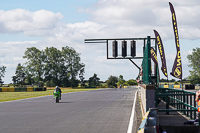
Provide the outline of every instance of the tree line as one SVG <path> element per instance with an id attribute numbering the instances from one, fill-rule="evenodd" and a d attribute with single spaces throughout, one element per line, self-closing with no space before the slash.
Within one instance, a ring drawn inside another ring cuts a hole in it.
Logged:
<path id="1" fill-rule="evenodd" d="M 121 85 L 124 86 L 138 85 L 137 81 L 133 79 L 127 80 L 129 81 L 124 80 L 122 75 L 118 76 L 120 77 L 115 76 L 111 76 L 113 75 L 109 76 L 107 80 L 105 82 L 108 87 L 116 87 L 116 88 Z M 93 76 L 88 79 L 90 80 L 84 80 L 88 82 L 88 86 L 91 87 L 102 86 L 102 81 L 100 81 L 100 79 L 97 75 L 95 72 Z M 81 83 L 82 86 L 86 86 L 85 83 L 85 81 L 82 85 Z"/>
<path id="2" fill-rule="evenodd" d="M 112 86 L 116 87 L 122 85 L 120 86 L 125 86 L 138 85 L 137 81 L 133 79 L 129 79 L 128 81 L 124 80 L 122 75 L 119 76 L 119 79 L 117 76 L 113 76 L 111 75 L 108 79 L 107 81 L 106 79 L 106 82 L 108 86 Z"/>
<path id="3" fill-rule="evenodd" d="M 70 87 L 78 86 L 79 80 L 76 78 L 79 72 L 84 69 L 85 65 L 81 62 L 80 54 L 78 53 L 71 47 L 65 46 L 67 47 L 62 47 L 62 49 L 60 50 L 54 47 L 48 47 L 44 50 L 40 50 L 35 47 L 27 48 L 24 54 L 23 58 L 27 60 L 26 61 L 22 66 L 20 62 L 16 69 L 15 76 L 12 77 L 13 83 L 16 84 L 38 84 L 42 86 L 44 85 L 47 86 L 67 86 L 65 87 L 72 86 Z"/>

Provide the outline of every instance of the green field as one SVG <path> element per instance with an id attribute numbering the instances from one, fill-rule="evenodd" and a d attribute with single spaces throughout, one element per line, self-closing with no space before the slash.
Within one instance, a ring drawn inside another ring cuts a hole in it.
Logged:
<path id="1" fill-rule="evenodd" d="M 0 102 L 10 101 L 14 100 L 18 100 L 23 99 L 37 97 L 51 95 L 53 96 L 53 90 L 48 90 L 46 91 L 41 91 L 25 92 L 0 92 Z M 95 90 L 98 88 L 93 88 L 95 89 L 62 89 L 62 93 L 68 93 L 73 92 L 86 91 Z"/>

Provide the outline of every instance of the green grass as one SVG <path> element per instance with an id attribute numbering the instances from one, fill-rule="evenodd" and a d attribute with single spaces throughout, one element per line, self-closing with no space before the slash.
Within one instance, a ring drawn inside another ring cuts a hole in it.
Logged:
<path id="1" fill-rule="evenodd" d="M 25 92 L 0 92 L 0 102 L 10 101 L 15 100 L 25 99 L 28 98 L 40 97 L 41 96 L 53 95 L 53 90 L 48 90 L 46 91 L 41 91 Z M 96 88 L 92 89 L 62 89 L 62 93 L 78 92 L 83 91 L 96 90 Z"/>

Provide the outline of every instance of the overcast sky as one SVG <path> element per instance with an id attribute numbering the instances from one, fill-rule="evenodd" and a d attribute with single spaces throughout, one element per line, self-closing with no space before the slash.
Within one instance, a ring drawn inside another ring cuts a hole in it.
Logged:
<path id="1" fill-rule="evenodd" d="M 87 79 L 96 73 L 100 79 L 104 81 L 111 75 L 116 76 L 123 75 L 125 80 L 137 78 L 138 70 L 129 60 L 106 60 L 106 44 L 88 44 L 84 43 L 84 39 L 95 38 L 144 38 L 148 36 L 155 37 L 154 34 L 153 29 L 158 31 L 162 39 L 165 51 L 166 57 L 168 76 L 171 71 L 176 54 L 176 48 L 169 5 L 169 1 L 163 0 L 95 0 L 33 0 L 1 0 L 0 5 L 0 65 L 6 66 L 6 71 L 4 79 L 5 83 L 11 83 L 18 63 L 23 64 L 26 60 L 22 58 L 27 47 L 36 47 L 41 50 L 47 47 L 55 47 L 59 49 L 66 46 L 73 47 L 77 52 L 81 53 L 81 62 L 85 64 L 85 79 Z M 183 78 L 187 77 L 189 73 L 188 60 L 186 56 L 191 53 L 192 49 L 200 46 L 200 0 L 172 0 L 171 2 L 175 9 L 178 26 L 181 53 L 183 68 Z M 143 55 L 142 54 L 141 50 L 137 50 L 137 56 Z M 138 65 L 141 66 L 141 60 L 135 60 Z M 158 55 L 159 67 L 161 67 L 160 58 Z M 165 76 L 160 72 L 161 78 Z M 169 75 L 169 79 L 175 78 Z"/>

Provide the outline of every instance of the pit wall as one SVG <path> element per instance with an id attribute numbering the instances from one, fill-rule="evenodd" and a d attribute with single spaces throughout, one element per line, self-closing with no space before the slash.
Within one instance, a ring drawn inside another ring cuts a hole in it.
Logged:
<path id="1" fill-rule="evenodd" d="M 155 86 L 153 85 L 149 85 L 142 84 L 138 85 L 140 92 L 140 98 L 141 106 L 142 114 L 144 117 L 145 113 L 150 109 L 148 108 L 155 108 Z"/>

